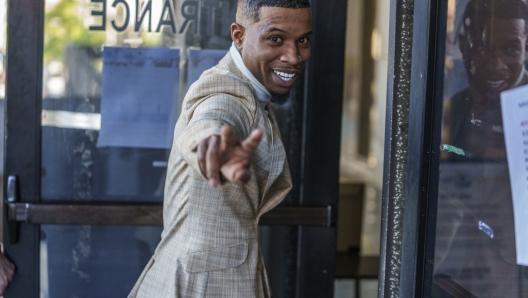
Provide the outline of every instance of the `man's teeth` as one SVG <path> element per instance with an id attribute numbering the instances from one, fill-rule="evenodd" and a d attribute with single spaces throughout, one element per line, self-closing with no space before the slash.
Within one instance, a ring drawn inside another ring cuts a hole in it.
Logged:
<path id="1" fill-rule="evenodd" d="M 500 87 L 505 81 L 506 80 L 496 80 L 494 81 L 487 81 L 487 84 L 494 88 Z"/>
<path id="2" fill-rule="evenodd" d="M 288 73 L 276 71 L 274 71 L 275 74 L 284 81 L 289 81 L 297 74 L 293 73 Z"/>

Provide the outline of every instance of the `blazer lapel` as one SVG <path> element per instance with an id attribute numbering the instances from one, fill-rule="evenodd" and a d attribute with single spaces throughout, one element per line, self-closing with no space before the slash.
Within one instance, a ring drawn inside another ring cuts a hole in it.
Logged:
<path id="1" fill-rule="evenodd" d="M 284 167 L 284 163 L 286 156 L 285 151 L 282 140 L 273 110 L 269 101 L 266 105 L 266 110 L 268 111 L 272 130 L 272 143 L 271 147 L 273 158 L 271 162 L 269 177 L 270 182 L 266 191 L 270 188 L 269 187 L 277 178 L 282 172 Z"/>
<path id="2" fill-rule="evenodd" d="M 262 169 L 269 169 L 266 181 L 260 186 L 262 190 L 259 205 L 258 217 L 271 209 L 279 203 L 284 197 L 291 187 L 291 180 L 288 166 L 284 163 L 287 163 L 284 147 L 274 113 L 269 101 L 264 108 L 268 113 L 267 117 L 263 111 L 262 115 L 264 122 L 261 128 L 265 129 L 265 136 L 261 144 L 265 144 L 268 140 L 269 145 L 267 146 L 268 152 L 265 154 L 267 158 L 260 161 L 258 167 Z M 224 66 L 230 72 L 244 81 L 251 86 L 250 80 L 246 78 L 238 68 L 229 52 L 223 60 Z M 254 97 L 254 103 L 258 109 L 260 104 L 258 101 L 257 95 L 251 87 Z M 276 185 L 277 179 L 283 179 L 280 175 L 284 175 L 285 181 L 279 186 Z M 269 191 L 272 186 L 279 188 L 277 193 L 274 189 Z"/>
<path id="3" fill-rule="evenodd" d="M 264 196 L 261 202 L 258 214 L 259 217 L 277 205 L 285 197 L 279 193 L 275 193 L 275 191 L 270 191 L 270 189 L 276 182 L 278 183 L 277 179 L 282 179 L 278 176 L 282 174 L 288 176 L 289 179 L 289 169 L 285 164 L 286 160 L 286 156 L 283 144 L 272 107 L 270 103 L 265 106 L 269 116 L 269 125 L 271 129 L 271 142 L 269 155 L 270 159 L 268 179 L 264 192 Z M 291 181 L 292 180 L 287 180 L 285 186 L 283 192 L 288 192 L 291 187 Z"/>

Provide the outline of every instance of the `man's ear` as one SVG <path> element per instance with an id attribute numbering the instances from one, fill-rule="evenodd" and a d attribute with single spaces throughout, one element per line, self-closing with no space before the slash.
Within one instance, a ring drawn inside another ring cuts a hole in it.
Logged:
<path id="1" fill-rule="evenodd" d="M 245 34 L 245 28 L 241 25 L 240 24 L 235 22 L 236 23 L 232 23 L 231 28 L 231 36 L 233 41 L 238 49 L 238 50 L 242 50 L 243 42 Z"/>

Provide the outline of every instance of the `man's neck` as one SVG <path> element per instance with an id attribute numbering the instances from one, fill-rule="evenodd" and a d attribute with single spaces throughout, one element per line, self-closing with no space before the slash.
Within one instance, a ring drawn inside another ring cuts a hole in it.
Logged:
<path id="1" fill-rule="evenodd" d="M 242 73 L 250 82 L 257 96 L 258 101 L 262 104 L 263 108 L 266 103 L 270 101 L 271 96 L 270 92 L 262 85 L 245 65 L 241 54 L 233 43 L 230 49 L 230 53 L 235 63 L 238 68 Z"/>

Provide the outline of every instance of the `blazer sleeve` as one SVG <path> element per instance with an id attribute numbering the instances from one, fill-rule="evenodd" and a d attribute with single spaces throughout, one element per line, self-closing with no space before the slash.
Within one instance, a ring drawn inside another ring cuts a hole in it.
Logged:
<path id="1" fill-rule="evenodd" d="M 233 130 L 237 138 L 241 140 L 245 139 L 250 133 L 253 122 L 248 106 L 244 102 L 244 98 L 224 93 L 217 93 L 197 100 L 190 100 L 186 103 L 184 113 L 186 125 L 181 132 L 175 141 L 175 148 L 183 159 L 199 173 L 201 173 L 198 162 L 197 151 L 197 145 L 206 138 L 213 135 L 220 135 L 222 125 L 229 125 Z"/>

